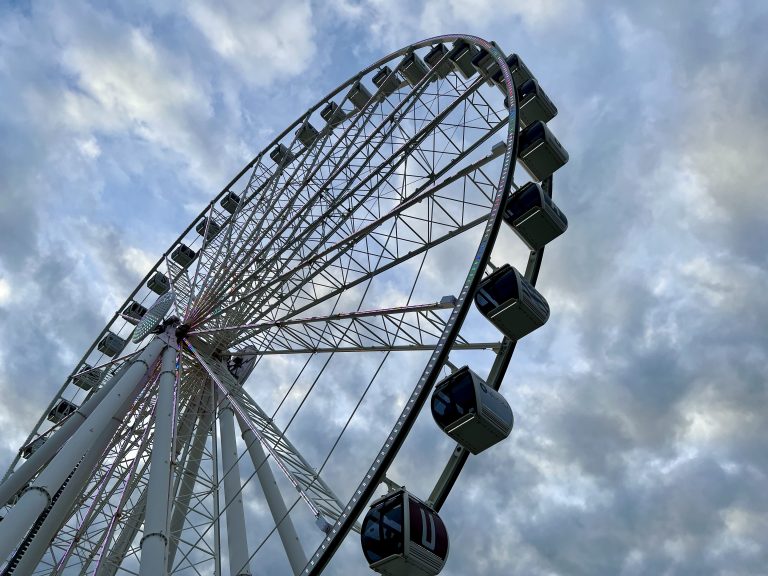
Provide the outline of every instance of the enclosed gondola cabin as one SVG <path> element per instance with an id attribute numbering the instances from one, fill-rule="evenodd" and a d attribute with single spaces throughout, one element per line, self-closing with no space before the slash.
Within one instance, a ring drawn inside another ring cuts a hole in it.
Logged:
<path id="1" fill-rule="evenodd" d="M 169 291 L 170 287 L 170 282 L 167 276 L 165 276 L 161 271 L 156 271 L 148 281 L 146 286 L 151 290 L 159 295 L 162 295 Z"/>
<path id="2" fill-rule="evenodd" d="M 77 410 L 78 406 L 66 400 L 62 399 L 50 410 L 47 416 L 47 420 L 55 423 L 59 422 Z"/>
<path id="3" fill-rule="evenodd" d="M 347 97 L 348 99 L 358 111 L 361 111 L 367 104 L 371 98 L 371 93 L 359 80 L 352 85 Z"/>
<path id="4" fill-rule="evenodd" d="M 513 427 L 513 413 L 507 402 L 499 392 L 487 386 L 483 380 L 466 366 L 464 366 L 437 384 L 431 398 L 431 408 L 433 417 L 440 428 L 449 436 L 467 449 L 473 454 L 477 454 L 508 437 Z"/>
<path id="5" fill-rule="evenodd" d="M 195 229 L 200 236 L 205 236 L 206 241 L 211 241 L 218 234 L 221 229 L 221 227 L 216 221 L 212 219 L 209 221 L 208 217 L 204 217 L 196 224 Z"/>
<path id="6" fill-rule="evenodd" d="M 371 570 L 390 576 L 436 576 L 442 569 L 448 556 L 449 540 L 445 526 L 436 512 L 424 503 L 410 494 L 403 488 L 374 501 L 362 524 L 361 535 L 362 548 Z"/>
<path id="7" fill-rule="evenodd" d="M 193 262 L 197 254 L 196 251 L 185 244 L 181 243 L 173 251 L 170 258 L 183 267 L 187 267 Z"/>
<path id="8" fill-rule="evenodd" d="M 472 63 L 473 67 L 482 75 L 485 76 L 488 84 L 493 85 L 494 83 L 499 84 L 495 79 L 495 77 L 499 72 L 499 67 L 491 53 L 484 48 L 480 48 L 473 58 Z M 491 43 L 495 46 L 495 43 Z"/>
<path id="9" fill-rule="evenodd" d="M 529 182 L 511 195 L 506 205 L 503 215 L 504 220 L 527 245 L 532 250 L 538 250 L 566 231 L 568 222 L 566 217 L 537 183 Z"/>
<path id="10" fill-rule="evenodd" d="M 512 77 L 514 85 L 518 88 L 531 79 L 536 79 L 517 54 L 511 54 L 506 58 L 506 62 Z M 492 80 L 498 84 L 503 83 L 503 75 L 501 70 L 497 68 L 493 76 Z"/>
<path id="11" fill-rule="evenodd" d="M 530 79 L 517 88 L 520 115 L 520 119 L 523 124 L 527 126 L 538 120 L 547 123 L 557 115 L 557 109 L 535 79 Z"/>
<path id="12" fill-rule="evenodd" d="M 319 135 L 318 131 L 311 123 L 307 122 L 301 126 L 297 129 L 295 133 L 296 137 L 301 143 L 304 147 L 308 147 L 312 145 Z"/>
<path id="13" fill-rule="evenodd" d="M 451 62 L 448 58 L 444 58 L 447 54 L 449 50 L 444 44 L 440 43 L 434 45 L 424 58 L 425 63 L 435 70 L 436 74 L 439 78 L 443 78 L 452 72 L 452 66 Z"/>
<path id="14" fill-rule="evenodd" d="M 240 201 L 239 195 L 229 190 L 223 197 L 220 202 L 221 207 L 225 210 L 231 214 L 235 213 L 239 205 Z"/>
<path id="15" fill-rule="evenodd" d="M 89 391 L 99 384 L 101 378 L 102 372 L 101 370 L 93 369 L 89 364 L 84 363 L 77 374 L 73 378 L 73 383 L 78 387 L 86 391 Z"/>
<path id="16" fill-rule="evenodd" d="M 542 181 L 568 162 L 569 155 L 552 133 L 544 122 L 536 121 L 521 131 L 519 138 L 519 161 L 535 181 Z"/>
<path id="17" fill-rule="evenodd" d="M 448 55 L 448 57 L 453 64 L 456 70 L 460 72 L 467 80 L 474 75 L 476 70 L 472 63 L 472 61 L 477 54 L 477 49 L 467 41 L 460 39 L 453 43 L 453 46 Z"/>
<path id="18" fill-rule="evenodd" d="M 112 332 L 108 332 L 97 345 L 97 349 L 102 353 L 110 357 L 114 357 L 125 348 L 127 342 L 123 339 Z"/>
<path id="19" fill-rule="evenodd" d="M 429 72 L 429 71 L 426 65 L 419 55 L 414 52 L 412 52 L 405 56 L 401 64 L 400 68 L 406 80 L 412 87 L 419 83 Z M 434 82 L 434 77 L 429 80 Z"/>
<path id="20" fill-rule="evenodd" d="M 372 78 L 373 83 L 380 89 L 382 95 L 386 97 L 398 90 L 402 82 L 402 81 L 397 72 L 393 72 L 388 66 L 383 66 Z"/>
<path id="21" fill-rule="evenodd" d="M 293 161 L 295 158 L 294 154 L 291 151 L 285 144 L 279 143 L 270 153 L 270 157 L 276 164 L 281 165 L 286 165 Z"/>
<path id="22" fill-rule="evenodd" d="M 131 301 L 123 310 L 122 314 L 123 318 L 132 324 L 136 325 L 147 312 L 147 308 L 135 301 Z"/>
<path id="23" fill-rule="evenodd" d="M 543 325 L 549 317 L 549 306 L 541 294 L 512 266 L 505 264 L 497 269 L 481 282 L 475 295 L 475 302 L 480 312 L 504 334 L 514 340 L 518 340 Z"/>
<path id="24" fill-rule="evenodd" d="M 327 122 L 330 127 L 335 127 L 342 123 L 346 117 L 346 115 L 344 111 L 336 102 L 330 101 L 320 112 L 321 117 Z"/>

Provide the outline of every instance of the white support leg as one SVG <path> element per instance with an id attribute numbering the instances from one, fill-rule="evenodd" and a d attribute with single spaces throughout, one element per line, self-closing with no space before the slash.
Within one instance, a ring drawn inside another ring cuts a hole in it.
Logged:
<path id="1" fill-rule="evenodd" d="M 79 427 L 86 419 L 97 405 L 103 400 L 127 370 L 127 364 L 68 418 L 57 431 L 53 434 L 20 466 L 0 485 L 0 506 L 6 504 L 17 492 L 23 488 L 41 467 L 45 465 L 58 451 L 66 441 Z"/>
<path id="2" fill-rule="evenodd" d="M 230 570 L 232 576 L 251 576 L 248 553 L 239 466 L 238 463 L 233 410 L 229 401 L 223 400 L 219 413 L 219 420 L 221 439 L 221 447 L 224 487 L 225 497 Z"/>
<path id="3" fill-rule="evenodd" d="M 255 468 L 267 502 L 275 523 L 282 543 L 285 550 L 294 575 L 301 574 L 307 563 L 307 559 L 283 499 L 260 442 L 252 430 L 247 425 L 239 414 L 238 421 L 242 434 Z"/>
<path id="4" fill-rule="evenodd" d="M 141 543 L 141 553 L 140 576 L 158 576 L 167 574 L 166 563 L 166 556 L 168 540 L 168 514 L 170 489 L 172 482 L 172 436 L 175 423 L 174 391 L 176 379 L 176 350 L 168 345 L 162 353 L 162 370 L 158 382 L 157 400 L 155 410 L 155 429 L 150 464 L 144 533 Z"/>
<path id="5" fill-rule="evenodd" d="M 32 525 L 50 503 L 52 498 L 89 448 L 94 445 L 107 428 L 112 418 L 122 418 L 141 388 L 149 371 L 149 367 L 153 365 L 165 344 L 157 338 L 152 340 L 139 357 L 87 418 L 25 492 L 0 524 L 0 560 L 5 560 L 16 547 Z"/>
<path id="6" fill-rule="evenodd" d="M 37 533 L 13 573 L 21 574 L 32 574 L 35 568 L 39 563 L 56 534 L 65 523 L 77 498 L 88 484 L 93 472 L 122 422 L 112 419 L 104 434 L 96 439 L 96 443 L 89 449 L 68 481 L 66 486 L 57 499 Z"/>

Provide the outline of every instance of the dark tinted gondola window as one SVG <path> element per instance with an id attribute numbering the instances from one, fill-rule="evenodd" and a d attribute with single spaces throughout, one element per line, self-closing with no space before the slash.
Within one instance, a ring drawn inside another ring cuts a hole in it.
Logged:
<path id="1" fill-rule="evenodd" d="M 528 212 L 532 208 L 540 206 L 540 196 L 538 187 L 534 184 L 529 184 L 519 190 L 509 199 L 505 213 L 506 219 L 511 222 Z"/>
<path id="2" fill-rule="evenodd" d="M 373 563 L 392 555 L 402 554 L 404 541 L 403 508 L 402 499 L 398 497 L 392 501 L 382 503 L 380 507 L 374 507 L 368 513 L 362 526 L 361 539 L 364 553 L 369 563 Z"/>
<path id="3" fill-rule="evenodd" d="M 521 153 L 525 151 L 530 145 L 536 142 L 536 141 L 545 137 L 545 126 L 543 122 L 539 121 L 535 121 L 521 132 L 519 142 Z"/>
<path id="4" fill-rule="evenodd" d="M 487 314 L 495 307 L 513 298 L 518 300 L 518 287 L 516 274 L 514 270 L 510 267 L 507 271 L 498 275 L 495 273 L 485 281 L 481 285 L 478 296 L 490 302 L 490 305 L 484 305 L 480 300 L 480 298 L 476 299 L 481 312 Z"/>
<path id="5" fill-rule="evenodd" d="M 466 372 L 450 381 L 445 387 L 437 388 L 432 397 L 432 410 L 435 421 L 443 429 L 471 411 L 476 411 L 476 405 L 473 382 L 470 374 Z"/>

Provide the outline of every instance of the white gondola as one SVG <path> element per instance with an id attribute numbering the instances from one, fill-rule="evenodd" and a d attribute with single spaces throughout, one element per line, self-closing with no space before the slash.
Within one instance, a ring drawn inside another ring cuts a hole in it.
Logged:
<path id="1" fill-rule="evenodd" d="M 449 540 L 445 525 L 437 513 L 423 502 L 411 495 L 404 489 L 400 489 L 373 502 L 363 522 L 361 532 L 361 542 L 364 554 L 372 570 L 388 576 L 436 576 L 442 569 L 449 553 Z"/>
<path id="2" fill-rule="evenodd" d="M 448 56 L 454 67 L 458 71 L 467 79 L 468 79 L 476 73 L 476 70 L 472 63 L 473 58 L 476 56 L 478 51 L 476 47 L 464 40 L 460 39 L 453 43 L 453 47 L 450 51 Z"/>
<path id="3" fill-rule="evenodd" d="M 519 152 L 518 157 L 521 164 L 535 181 L 541 181 L 550 176 L 568 162 L 569 155 L 552 133 L 544 122 L 536 121 L 521 131 L 519 138 Z"/>
<path id="4" fill-rule="evenodd" d="M 320 112 L 321 117 L 332 127 L 339 125 L 346 117 L 346 116 L 343 110 L 339 105 L 332 101 L 330 101 Z"/>
<path id="5" fill-rule="evenodd" d="M 388 66 L 383 66 L 372 78 L 373 83 L 381 90 L 381 94 L 385 97 L 390 95 L 400 88 L 402 81 L 397 72 L 393 72 Z"/>
<path id="6" fill-rule="evenodd" d="M 175 248 L 170 257 L 177 263 L 183 267 L 189 266 L 194 260 L 197 254 L 195 250 L 182 243 Z"/>
<path id="7" fill-rule="evenodd" d="M 154 292 L 160 295 L 162 295 L 169 291 L 170 287 L 170 282 L 167 276 L 160 272 L 161 271 L 156 271 L 147 283 L 147 287 Z"/>
<path id="8" fill-rule="evenodd" d="M 308 147 L 316 140 L 319 135 L 319 133 L 315 127 L 311 123 L 307 122 L 301 126 L 297 129 L 295 133 L 296 137 L 301 143 L 304 147 Z"/>
<path id="9" fill-rule="evenodd" d="M 412 52 L 404 58 L 400 68 L 405 78 L 411 86 L 415 86 L 419 82 L 428 74 L 429 70 L 419 55 L 414 52 Z"/>
<path id="10" fill-rule="evenodd" d="M 89 364 L 84 363 L 77 374 L 73 378 L 73 383 L 80 388 L 88 392 L 98 385 L 101 378 L 102 372 L 101 370 L 93 370 Z"/>
<path id="11" fill-rule="evenodd" d="M 221 231 L 221 227 L 215 220 L 211 219 L 209 224 L 209 220 L 207 217 L 203 217 L 198 223 L 195 227 L 195 229 L 201 236 L 205 234 L 206 241 L 210 241 Z"/>
<path id="12" fill-rule="evenodd" d="M 480 312 L 504 334 L 514 340 L 518 340 L 546 323 L 549 316 L 549 307 L 543 296 L 512 266 L 505 264 L 497 269 L 481 282 L 475 295 L 475 302 Z"/>
<path id="13" fill-rule="evenodd" d="M 347 97 L 348 99 L 358 111 L 361 111 L 371 99 L 371 93 L 359 80 L 352 85 Z"/>
<path id="14" fill-rule="evenodd" d="M 135 326 L 147 312 L 147 308 L 135 301 L 131 301 L 124 309 L 122 312 L 122 317 Z"/>
<path id="15" fill-rule="evenodd" d="M 504 220 L 527 245 L 532 250 L 538 250 L 565 232 L 569 223 L 565 216 L 538 184 L 531 182 L 525 185 L 511 195 L 505 207 L 503 216 Z"/>
<path id="16" fill-rule="evenodd" d="M 277 164 L 282 166 L 292 162 L 295 158 L 294 154 L 284 144 L 280 143 L 270 152 L 270 158 Z"/>
<path id="17" fill-rule="evenodd" d="M 432 48 L 424 58 L 424 61 L 432 68 L 436 69 L 436 73 L 439 78 L 443 78 L 452 72 L 452 65 L 449 59 L 444 57 L 448 52 L 448 50 L 444 44 L 439 43 L 432 47 Z"/>
<path id="18" fill-rule="evenodd" d="M 39 436 L 22 448 L 21 452 L 21 456 L 23 459 L 27 459 L 39 449 L 46 441 L 47 437 L 43 436 Z"/>
<path id="19" fill-rule="evenodd" d="M 77 410 L 78 406 L 66 400 L 62 399 L 50 410 L 46 419 L 54 423 L 58 423 Z"/>
<path id="20" fill-rule="evenodd" d="M 108 332 L 97 345 L 97 349 L 106 356 L 113 357 L 123 350 L 126 344 L 126 341 L 112 332 Z"/>
<path id="21" fill-rule="evenodd" d="M 223 197 L 220 202 L 221 207 L 231 214 L 235 213 L 239 205 L 240 201 L 239 195 L 229 190 Z"/>
<path id="22" fill-rule="evenodd" d="M 544 122 L 548 122 L 557 115 L 557 109 L 540 86 L 536 80 L 532 78 L 519 86 L 517 90 L 520 119 L 523 124 L 527 126 L 538 120 Z"/>
<path id="23" fill-rule="evenodd" d="M 477 454 L 508 437 L 513 427 L 513 413 L 507 402 L 499 392 L 487 386 L 483 380 L 466 366 L 464 366 L 437 384 L 431 399 L 431 409 L 434 420 L 445 433 L 467 449 L 473 454 Z"/>

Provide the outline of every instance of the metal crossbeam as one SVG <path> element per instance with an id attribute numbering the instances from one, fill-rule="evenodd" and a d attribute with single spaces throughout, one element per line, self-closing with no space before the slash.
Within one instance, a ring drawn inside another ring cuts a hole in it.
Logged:
<path id="1" fill-rule="evenodd" d="M 335 314 L 327 316 L 285 320 L 233 327 L 197 331 L 191 334 L 201 336 L 222 331 L 238 332 L 238 337 L 229 353 L 234 356 L 242 356 L 323 352 L 417 351 L 433 349 L 445 327 L 446 317 L 437 312 L 453 308 L 454 298 L 441 303 L 414 305 L 384 309 Z M 494 349 L 498 347 L 498 342 L 470 342 L 460 336 L 454 348 L 458 350 Z"/>
<path id="2" fill-rule="evenodd" d="M 188 342 L 186 345 L 223 394 L 230 402 L 235 413 L 244 420 L 249 429 L 254 433 L 282 472 L 299 493 L 315 517 L 323 522 L 327 516 L 335 522 L 340 516 L 344 505 L 331 489 L 272 420 L 243 389 L 230 373 L 224 363 L 216 360 Z"/>

